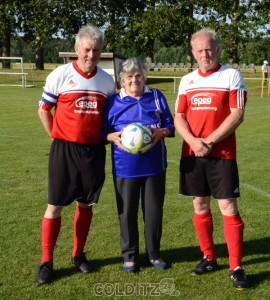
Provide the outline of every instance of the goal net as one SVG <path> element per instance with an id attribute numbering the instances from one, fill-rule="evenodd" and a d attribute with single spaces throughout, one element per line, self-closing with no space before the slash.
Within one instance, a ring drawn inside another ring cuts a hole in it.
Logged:
<path id="1" fill-rule="evenodd" d="M 24 72 L 23 62 L 23 58 L 21 57 L 0 57 L 0 61 L 3 62 L 3 60 L 9 60 L 14 62 L 19 65 L 19 66 L 18 70 L 5 69 L 1 68 L 0 71 L 0 86 L 22 86 L 20 87 L 25 88 L 27 87 L 26 82 L 26 77 L 28 73 Z"/>

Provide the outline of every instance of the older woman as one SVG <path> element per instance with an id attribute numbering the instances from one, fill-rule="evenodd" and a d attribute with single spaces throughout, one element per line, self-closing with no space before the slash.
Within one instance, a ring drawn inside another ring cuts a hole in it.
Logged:
<path id="1" fill-rule="evenodd" d="M 145 85 L 146 81 L 146 69 L 143 63 L 137 58 L 128 58 L 122 65 L 120 72 L 120 77 L 121 89 L 119 93 L 112 96 L 108 99 L 108 106 L 105 115 L 105 121 L 104 136 L 108 141 L 112 143 L 112 167 L 116 197 L 118 213 L 120 224 L 121 248 L 124 261 L 123 270 L 127 272 L 135 272 L 139 270 L 137 263 L 139 250 L 138 216 L 139 202 L 141 197 L 141 205 L 143 213 L 145 241 L 148 261 L 157 269 L 166 269 L 169 265 L 160 257 L 160 242 L 162 234 L 162 226 L 163 208 L 165 193 L 166 170 L 167 164 L 166 150 L 164 138 L 174 136 L 174 130 L 173 119 L 165 97 L 159 90 L 154 89 L 150 89 Z M 146 153 L 137 155 L 127 153 L 121 143 L 121 132 L 123 128 L 133 122 L 139 122 L 151 129 L 153 136 L 152 147 Z"/>

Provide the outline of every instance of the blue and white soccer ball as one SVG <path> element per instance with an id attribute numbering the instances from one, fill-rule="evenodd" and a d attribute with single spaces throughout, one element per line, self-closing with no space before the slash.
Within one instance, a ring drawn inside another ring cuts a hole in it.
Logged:
<path id="1" fill-rule="evenodd" d="M 126 126 L 122 132 L 121 136 L 122 142 L 122 144 L 129 153 L 136 154 L 140 154 L 144 153 L 151 148 L 152 140 L 152 133 L 150 129 L 140 123 L 136 122 L 137 123 L 132 123 Z"/>

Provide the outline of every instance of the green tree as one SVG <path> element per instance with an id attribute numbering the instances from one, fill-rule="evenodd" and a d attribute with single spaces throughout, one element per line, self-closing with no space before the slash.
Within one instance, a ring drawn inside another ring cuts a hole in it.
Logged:
<path id="1" fill-rule="evenodd" d="M 269 32 L 269 25 L 270 19 L 269 10 L 270 0 L 245 0 L 209 1 L 202 1 L 204 4 L 204 9 L 203 13 L 199 19 L 202 27 L 210 27 L 217 30 L 221 39 L 223 45 L 223 49 L 226 49 L 227 54 L 233 63 L 239 63 L 240 59 L 239 54 L 239 50 L 245 46 L 251 39 L 255 38 L 259 39 Z"/>
<path id="2" fill-rule="evenodd" d="M 36 69 L 44 69 L 44 55 L 51 56 L 50 60 L 56 59 L 54 51 L 47 48 L 52 40 L 54 47 L 63 40 L 74 42 L 74 36 L 82 25 L 89 23 L 99 26 L 105 33 L 105 51 L 114 52 L 127 56 L 149 57 L 153 60 L 160 47 L 180 47 L 180 61 L 192 60 L 190 41 L 191 35 L 199 28 L 208 26 L 217 30 L 223 43 L 222 60 L 230 59 L 234 62 L 243 61 L 250 42 L 255 40 L 258 42 L 269 33 L 269 10 L 270 0 L 230 0 L 226 1 L 204 0 L 184 0 L 180 1 L 174 0 L 165 1 L 161 0 L 102 0 L 98 1 L 74 0 L 0 0 L 0 46 L 4 55 L 10 55 L 10 39 L 19 34 L 27 42 L 27 46 L 34 49 Z M 172 57 L 167 56 L 166 60 Z"/>
<path id="3" fill-rule="evenodd" d="M 11 56 L 11 39 L 15 32 L 17 26 L 16 23 L 16 17 L 15 19 L 16 11 L 16 5 L 18 1 L 14 0 L 1 0 L 0 3 L 0 44 L 1 54 L 0 56 L 7 57 Z M 2 65 L 6 68 L 10 68 L 10 61 L 8 60 L 3 60 Z"/>
<path id="4" fill-rule="evenodd" d="M 141 47 L 136 43 L 134 43 L 133 26 L 132 18 L 137 15 L 141 15 L 143 12 L 147 1 L 136 0 L 132 1 L 116 0 L 117 1 L 107 0 L 102 0 L 100 7 L 100 11 L 99 13 L 106 16 L 106 19 L 104 23 L 105 36 L 106 48 L 105 46 L 106 51 L 111 52 L 116 52 L 125 56 L 132 56 L 138 54 L 137 47 Z"/>
<path id="5" fill-rule="evenodd" d="M 187 42 L 191 33 L 194 29 L 196 23 L 193 14 L 193 1 L 177 1 L 173 0 L 169 1 L 160 1 L 151 0 L 147 1 L 144 1 L 145 5 L 143 12 L 135 15 L 131 18 L 131 22 L 129 26 L 126 30 L 128 40 L 132 41 L 137 45 L 138 53 L 144 53 L 153 60 L 155 49 L 155 44 L 160 41 L 167 47 L 181 45 Z"/>
<path id="6" fill-rule="evenodd" d="M 44 69 L 44 45 L 47 41 L 51 39 L 52 35 L 56 33 L 58 29 L 57 14 L 57 2 L 53 1 L 33 0 L 28 1 L 21 1 L 19 8 L 20 8 L 20 15 L 18 16 L 21 23 L 20 30 L 23 35 L 24 39 L 29 41 L 34 49 L 35 59 L 35 64 L 37 69 Z"/>
<path id="7" fill-rule="evenodd" d="M 80 27 L 86 24 L 91 20 L 91 23 L 102 24 L 104 19 L 98 13 L 97 6 L 98 8 L 99 1 L 62 0 L 57 1 L 49 0 L 32 0 L 28 1 L 20 1 L 20 11 L 21 31 L 24 36 L 24 39 L 31 42 L 35 53 L 35 63 L 37 69 L 44 69 L 44 45 L 55 37 L 63 38 L 64 37 L 69 38 L 73 37 Z"/>

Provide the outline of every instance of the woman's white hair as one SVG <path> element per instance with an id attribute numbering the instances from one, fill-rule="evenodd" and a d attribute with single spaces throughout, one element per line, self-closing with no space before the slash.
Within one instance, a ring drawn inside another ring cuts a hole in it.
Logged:
<path id="1" fill-rule="evenodd" d="M 132 73 L 136 71 L 138 71 L 142 73 L 145 81 L 147 80 L 147 69 L 145 65 L 139 58 L 134 57 L 126 59 L 123 63 L 122 63 L 119 71 L 120 83 L 123 88 L 122 82 L 124 75 Z"/>

